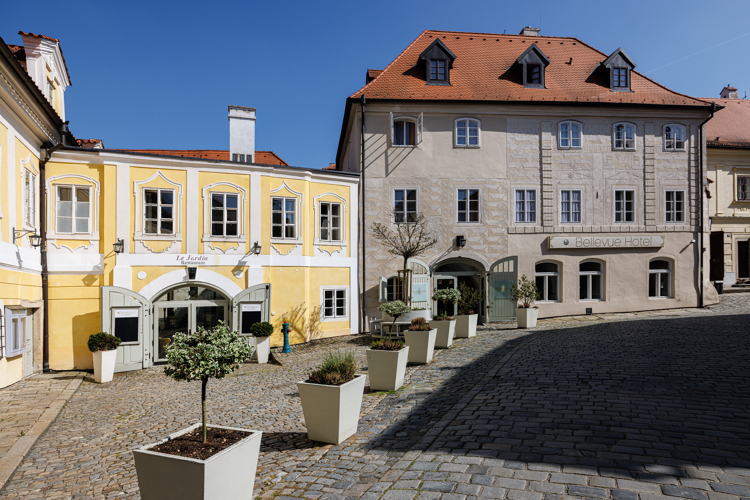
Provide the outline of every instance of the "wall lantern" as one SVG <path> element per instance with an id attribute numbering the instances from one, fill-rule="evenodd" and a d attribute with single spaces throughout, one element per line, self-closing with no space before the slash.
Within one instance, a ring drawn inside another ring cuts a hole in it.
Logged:
<path id="1" fill-rule="evenodd" d="M 113 249 L 116 254 L 118 254 L 123 253 L 124 249 L 124 240 L 119 238 L 118 237 L 117 241 L 113 245 Z"/>
<path id="2" fill-rule="evenodd" d="M 187 268 L 188 272 L 188 279 L 193 280 L 195 279 L 195 275 L 198 271 L 198 268 L 196 267 L 189 267 Z"/>
<path id="3" fill-rule="evenodd" d="M 15 245 L 16 240 L 26 235 L 29 235 L 29 241 L 32 247 L 38 248 L 41 244 L 41 236 L 34 231 L 30 230 L 17 230 L 13 227 L 13 244 Z"/>
<path id="4" fill-rule="evenodd" d="M 465 247 L 466 243 L 466 239 L 463 235 L 459 235 L 455 237 L 455 245 L 460 248 Z"/>
<path id="5" fill-rule="evenodd" d="M 261 251 L 261 247 L 257 241 L 256 241 L 252 247 L 251 248 L 251 252 L 255 255 L 260 255 Z"/>

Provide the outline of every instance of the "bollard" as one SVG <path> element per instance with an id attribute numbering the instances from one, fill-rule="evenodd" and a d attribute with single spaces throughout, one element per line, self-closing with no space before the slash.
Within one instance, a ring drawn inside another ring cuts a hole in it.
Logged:
<path id="1" fill-rule="evenodd" d="M 291 353 L 291 348 L 289 342 L 289 323 L 283 323 L 282 326 L 282 330 L 284 337 L 284 343 L 283 348 L 281 352 L 284 353 Z"/>

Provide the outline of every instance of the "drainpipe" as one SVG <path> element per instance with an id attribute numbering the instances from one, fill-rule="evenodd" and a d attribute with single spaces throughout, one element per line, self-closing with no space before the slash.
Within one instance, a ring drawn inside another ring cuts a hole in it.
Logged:
<path id="1" fill-rule="evenodd" d="M 714 101 L 711 106 L 711 115 L 699 125 L 699 144 L 700 188 L 700 249 L 699 253 L 700 265 L 699 307 L 704 308 L 704 255 L 705 251 L 704 242 L 704 193 L 705 189 L 704 182 L 703 145 L 705 135 L 703 131 L 705 124 L 714 116 L 717 106 Z"/>
<path id="2" fill-rule="evenodd" d="M 368 331 L 365 313 L 366 273 L 366 230 L 365 177 L 365 111 L 366 97 L 363 93 L 361 97 L 361 113 L 362 115 L 361 122 L 361 207 L 362 221 L 360 226 L 362 257 L 361 263 L 362 275 L 362 290 L 360 294 L 360 302 L 361 332 Z"/>

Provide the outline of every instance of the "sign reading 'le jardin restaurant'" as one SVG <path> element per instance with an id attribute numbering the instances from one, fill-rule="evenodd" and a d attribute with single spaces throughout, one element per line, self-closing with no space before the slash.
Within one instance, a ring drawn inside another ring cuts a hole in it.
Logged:
<path id="1" fill-rule="evenodd" d="M 616 249 L 627 248 L 660 248 L 664 246 L 664 238 L 661 236 L 624 236 L 607 237 L 589 236 L 580 236 L 572 237 L 564 236 L 554 237 L 550 236 L 548 242 L 550 249 L 576 249 L 599 248 L 612 248 Z"/>

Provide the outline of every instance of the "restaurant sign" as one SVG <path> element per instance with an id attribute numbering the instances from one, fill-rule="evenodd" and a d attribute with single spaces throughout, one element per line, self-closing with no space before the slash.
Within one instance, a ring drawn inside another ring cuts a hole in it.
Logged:
<path id="1" fill-rule="evenodd" d="M 639 236 L 624 235 L 607 237 L 601 236 L 549 236 L 548 241 L 549 249 L 582 249 L 595 248 L 599 249 L 610 248 L 618 249 L 627 248 L 660 248 L 664 246 L 664 240 L 663 236 L 652 235 L 648 236 Z"/>

